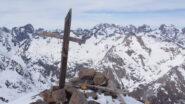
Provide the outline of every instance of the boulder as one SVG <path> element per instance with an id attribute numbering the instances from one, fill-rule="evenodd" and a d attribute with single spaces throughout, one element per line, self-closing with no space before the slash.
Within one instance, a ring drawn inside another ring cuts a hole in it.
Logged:
<path id="1" fill-rule="evenodd" d="M 149 100 L 148 99 L 144 99 L 144 104 L 151 104 Z"/>
<path id="2" fill-rule="evenodd" d="M 77 90 L 74 92 L 73 91 L 72 97 L 70 99 L 69 104 L 88 104 L 87 100 L 84 95 L 84 94 L 80 92 Z"/>
<path id="3" fill-rule="evenodd" d="M 78 74 L 80 79 L 85 80 L 92 80 L 95 74 L 95 71 L 92 69 L 82 69 L 84 70 L 80 70 Z"/>
<path id="4" fill-rule="evenodd" d="M 63 88 L 67 91 L 65 92 L 71 93 L 71 96 L 73 92 L 77 90 L 76 88 L 68 85 L 67 85 Z"/>
<path id="5" fill-rule="evenodd" d="M 69 101 L 72 96 L 73 92 L 77 91 L 77 88 L 67 85 L 66 85 L 64 89 L 65 89 L 67 98 Z"/>
<path id="6" fill-rule="evenodd" d="M 70 78 L 70 83 L 74 85 L 83 84 L 84 82 L 84 80 L 82 80 L 78 77 L 76 77 L 71 79 Z"/>
<path id="7" fill-rule="evenodd" d="M 67 100 L 65 89 L 59 89 L 61 90 L 56 90 L 52 92 L 52 96 L 56 103 L 60 103 L 58 104 L 62 103 L 62 104 L 68 101 L 68 98 Z"/>
<path id="8" fill-rule="evenodd" d="M 106 86 L 107 84 L 107 80 L 104 74 L 99 72 L 97 72 L 94 77 L 93 81 L 95 85 Z"/>
<path id="9" fill-rule="evenodd" d="M 75 78 L 77 77 L 73 78 L 70 80 L 70 84 L 76 85 L 87 84 L 93 84 L 92 78 L 91 80 L 87 79 L 85 79 Z"/>
<path id="10" fill-rule="evenodd" d="M 55 91 L 60 89 L 59 86 L 52 86 L 50 90 L 52 91 L 50 92 Z"/>
<path id="11" fill-rule="evenodd" d="M 44 100 L 45 101 L 49 103 L 55 103 L 55 100 L 53 98 L 50 90 L 44 90 L 44 91 L 40 93 L 40 95 Z"/>
<path id="12" fill-rule="evenodd" d="M 88 97 L 92 97 L 93 99 L 97 99 L 97 94 L 94 92 L 89 92 L 85 93 L 85 95 L 88 99 Z"/>

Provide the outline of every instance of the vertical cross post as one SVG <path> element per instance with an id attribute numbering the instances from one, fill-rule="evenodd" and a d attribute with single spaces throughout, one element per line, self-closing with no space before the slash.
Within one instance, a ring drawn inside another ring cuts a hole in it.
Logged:
<path id="1" fill-rule="evenodd" d="M 70 9 L 65 19 L 64 30 L 63 45 L 61 57 L 61 66 L 60 73 L 59 86 L 60 88 L 64 88 L 65 86 L 66 73 L 67 67 L 68 52 L 69 45 L 69 41 L 70 31 L 71 23 L 72 9 Z"/>

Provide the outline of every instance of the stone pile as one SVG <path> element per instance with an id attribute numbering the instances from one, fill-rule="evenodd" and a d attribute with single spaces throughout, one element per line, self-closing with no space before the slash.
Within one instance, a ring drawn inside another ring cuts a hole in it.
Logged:
<path id="1" fill-rule="evenodd" d="M 115 95 L 109 92 L 103 91 L 98 91 L 98 89 L 89 88 L 85 85 L 88 85 L 103 86 L 109 88 L 113 88 L 113 82 L 112 82 L 107 74 L 103 72 L 96 72 L 95 70 L 91 69 L 82 69 L 84 70 L 80 70 L 78 74 L 78 77 L 73 78 L 68 82 L 66 84 L 64 89 L 61 89 L 57 86 L 52 86 L 50 89 L 46 90 L 45 90 L 39 94 L 43 99 L 44 100 L 37 100 L 37 101 L 30 104 L 99 104 L 98 102 L 92 101 L 87 101 L 87 98 L 91 97 L 94 99 L 98 99 L 98 97 L 96 93 L 97 91 L 103 93 L 107 95 L 112 95 L 110 96 L 116 97 Z M 84 91 L 88 89 L 93 90 L 90 92 L 86 92 Z"/>

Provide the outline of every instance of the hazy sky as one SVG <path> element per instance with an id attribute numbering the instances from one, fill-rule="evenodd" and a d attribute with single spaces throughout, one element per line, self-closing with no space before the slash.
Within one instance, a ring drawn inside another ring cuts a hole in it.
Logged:
<path id="1" fill-rule="evenodd" d="M 138 26 L 138 25 L 147 24 L 153 26 L 153 27 L 158 26 L 161 24 L 173 24 L 179 27 L 185 27 L 185 0 L 0 0 L 0 27 L 5 26 L 10 28 L 16 26 L 21 26 L 30 23 L 36 28 L 41 27 L 48 29 L 63 28 L 65 15 L 71 7 L 73 10 L 72 24 L 72 28 L 79 28 L 77 27 L 86 28 L 90 28 L 97 24 L 102 23 L 113 23 L 121 25 L 127 25 L 132 24 Z"/>

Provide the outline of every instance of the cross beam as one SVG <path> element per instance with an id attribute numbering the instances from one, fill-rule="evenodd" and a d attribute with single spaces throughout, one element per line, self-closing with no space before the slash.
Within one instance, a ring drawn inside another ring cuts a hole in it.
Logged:
<path id="1" fill-rule="evenodd" d="M 53 33 L 45 31 L 41 31 L 36 33 L 39 35 L 45 36 L 49 37 L 52 37 L 60 39 L 63 39 L 64 37 L 65 36 L 55 33 Z M 84 40 L 72 37 L 69 37 L 69 40 L 75 42 L 80 43 L 78 44 L 83 44 L 87 41 Z"/>

